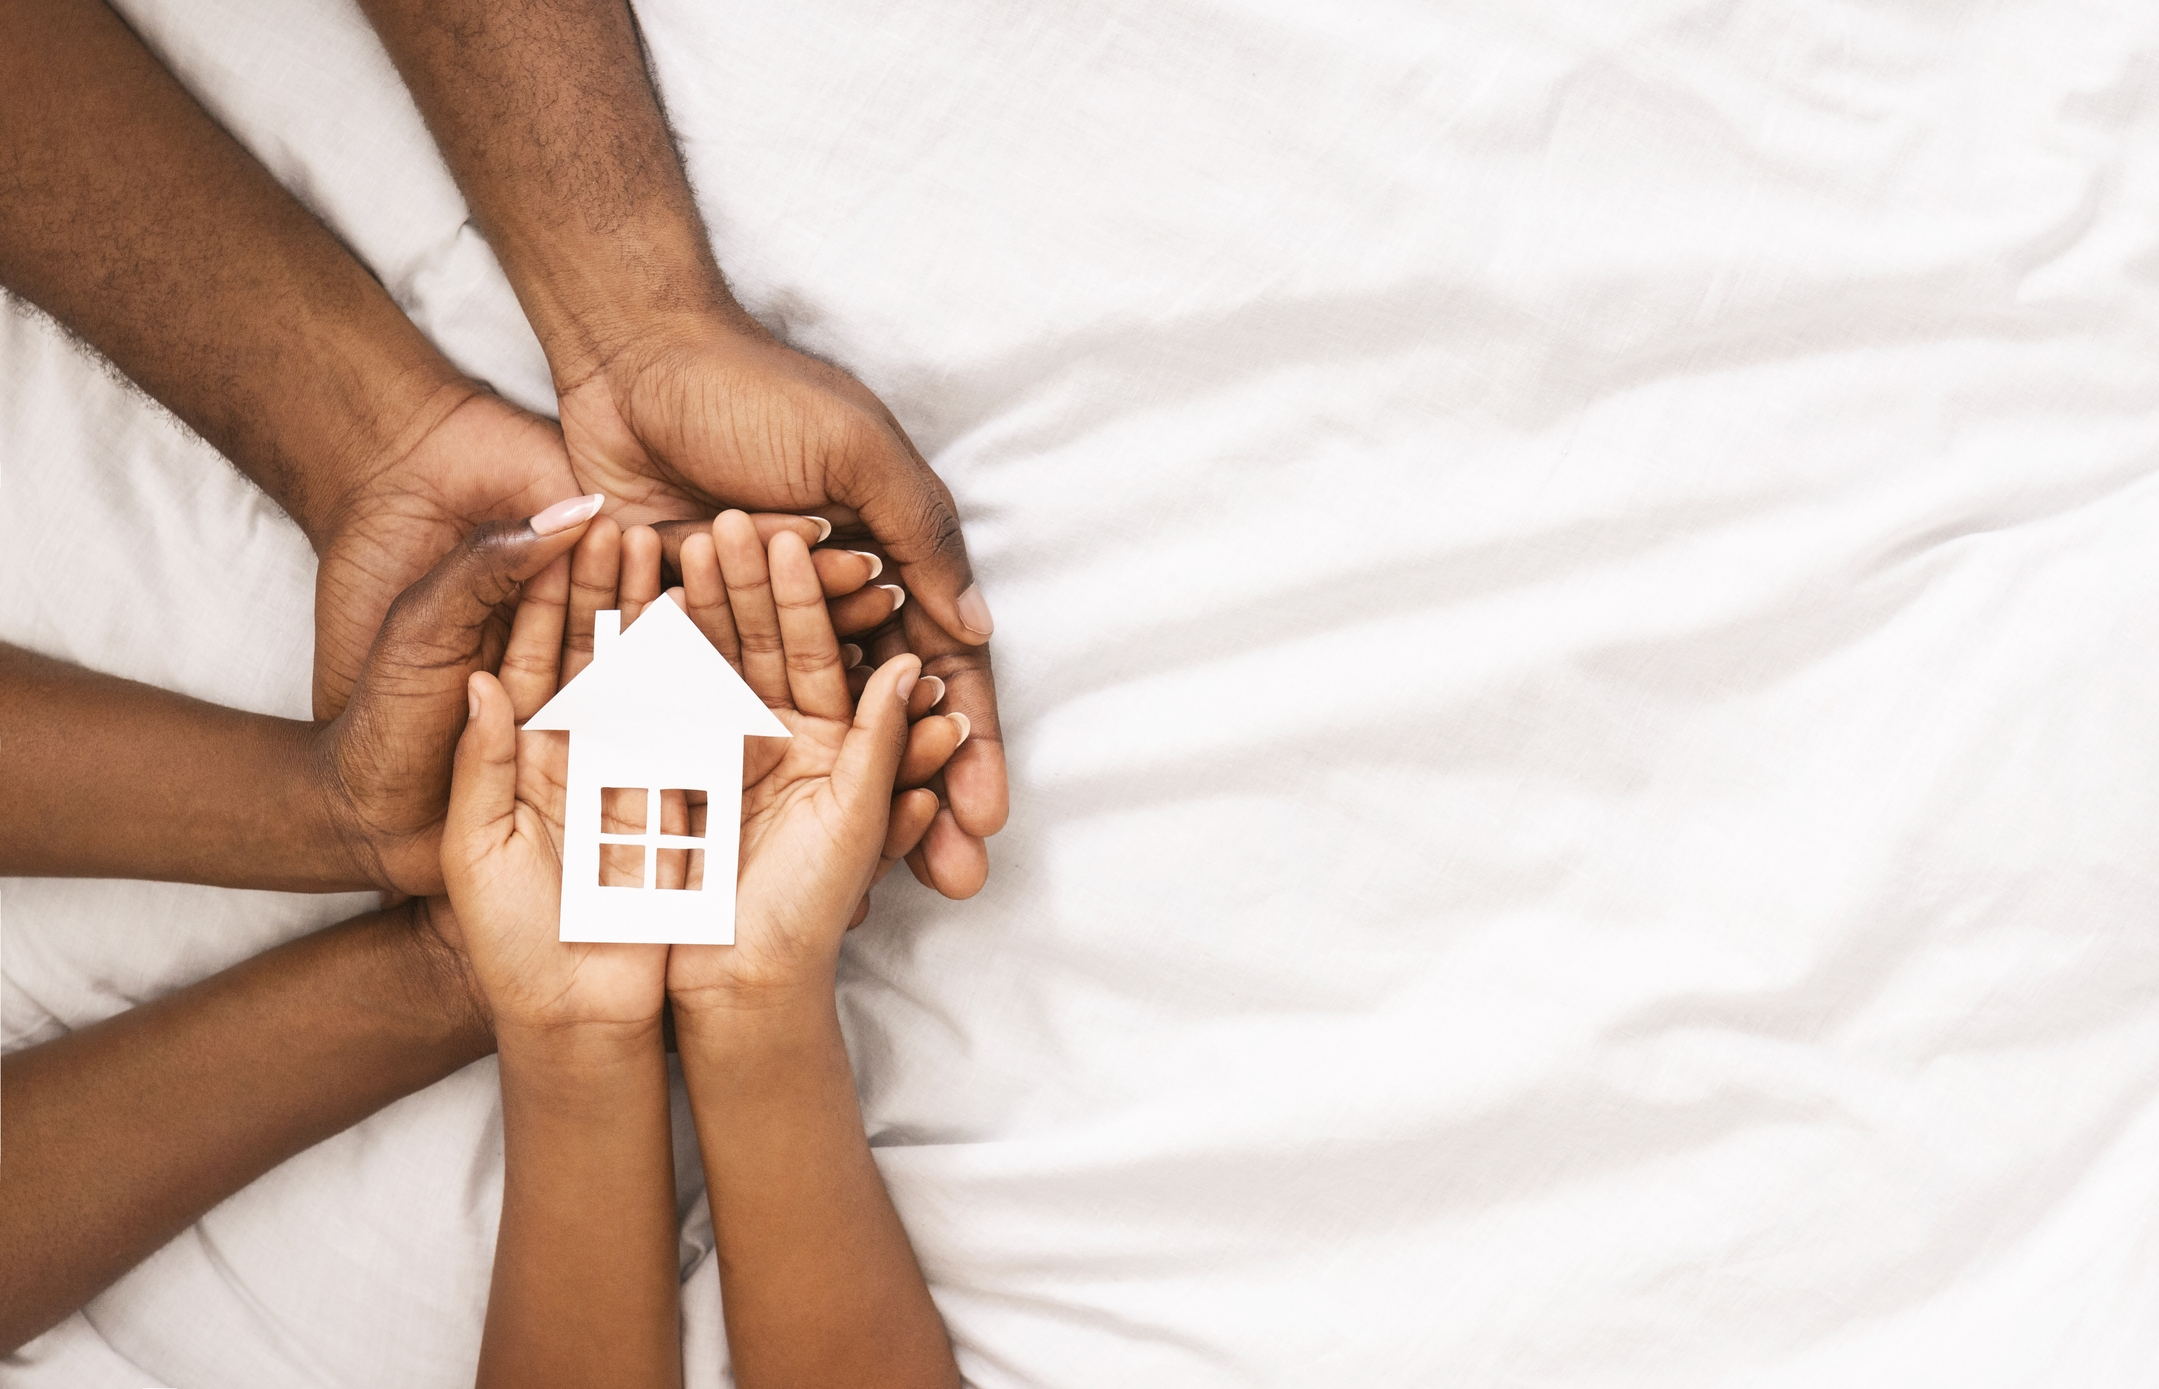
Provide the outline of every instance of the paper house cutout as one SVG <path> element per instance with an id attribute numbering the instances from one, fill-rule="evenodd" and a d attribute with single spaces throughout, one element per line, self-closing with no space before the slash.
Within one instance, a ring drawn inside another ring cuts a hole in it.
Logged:
<path id="1" fill-rule="evenodd" d="M 594 659 L 523 726 L 528 731 L 560 730 L 569 733 L 560 923 L 562 941 L 730 944 L 734 940 L 744 736 L 790 737 L 788 731 L 670 597 L 648 604 L 625 634 L 617 611 L 597 613 Z M 697 837 L 660 833 L 660 792 L 664 789 L 701 789 L 708 796 L 705 834 Z M 643 789 L 647 797 L 642 832 L 602 832 L 603 788 Z M 666 890 L 656 887 L 659 850 L 703 850 L 702 890 Z M 644 863 L 638 886 L 600 886 L 601 844 L 638 845 Z"/>

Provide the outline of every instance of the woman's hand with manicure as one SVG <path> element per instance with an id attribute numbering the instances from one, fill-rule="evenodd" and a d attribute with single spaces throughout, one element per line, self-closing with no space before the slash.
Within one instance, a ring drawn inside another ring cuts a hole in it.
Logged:
<path id="1" fill-rule="evenodd" d="M 391 892 L 424 896 L 442 891 L 440 840 L 449 800 L 452 755 L 468 715 L 467 677 L 506 662 L 503 679 L 514 684 L 526 676 L 518 643 L 512 641 L 513 614 L 526 623 L 519 596 L 535 600 L 526 607 L 560 606 L 568 594 L 568 553 L 584 535 L 604 500 L 595 495 L 558 502 L 527 521 L 486 523 L 471 533 L 392 603 L 342 712 L 319 730 L 311 760 L 331 822 L 365 876 Z"/>

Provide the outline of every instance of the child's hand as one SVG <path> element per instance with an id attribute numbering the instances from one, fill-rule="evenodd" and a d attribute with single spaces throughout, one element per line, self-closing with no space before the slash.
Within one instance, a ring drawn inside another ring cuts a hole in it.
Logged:
<path id="1" fill-rule="evenodd" d="M 966 735 L 965 722 L 949 715 L 924 719 L 909 731 L 909 703 L 919 686 L 920 659 L 902 654 L 868 677 L 857 707 L 816 564 L 799 535 L 775 534 L 768 554 L 741 513 L 727 513 L 714 526 L 733 651 L 721 648 L 795 736 L 752 754 L 745 767 L 756 774 L 744 788 L 735 945 L 673 947 L 667 985 L 679 1008 L 724 1007 L 808 990 L 829 995 L 840 939 L 866 908 L 866 892 L 880 873 L 915 847 L 937 813 L 937 796 L 924 788 L 893 793 L 903 774 L 917 785 L 935 775 Z M 711 633 L 712 605 L 692 599 L 692 610 Z"/>
<path id="2" fill-rule="evenodd" d="M 530 584 L 504 651 L 501 680 L 482 672 L 469 676 L 470 716 L 457 748 L 442 848 L 442 869 L 465 949 L 496 1029 L 543 1032 L 574 1024 L 608 1024 L 634 1029 L 657 1026 L 663 1004 L 667 946 L 564 942 L 558 939 L 567 738 L 563 733 L 519 733 L 517 724 L 531 717 L 557 689 L 573 567 L 579 572 L 581 596 L 612 606 L 612 582 L 603 594 L 593 572 L 593 555 L 615 543 L 610 526 L 588 536 L 574 560 L 562 562 Z"/>

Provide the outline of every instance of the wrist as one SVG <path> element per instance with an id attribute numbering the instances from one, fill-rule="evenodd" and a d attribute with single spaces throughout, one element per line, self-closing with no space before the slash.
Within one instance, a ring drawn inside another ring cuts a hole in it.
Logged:
<path id="1" fill-rule="evenodd" d="M 452 943 L 456 938 L 454 919 L 445 920 L 449 908 L 442 899 L 416 898 L 369 918 L 394 996 L 413 1029 L 468 1062 L 492 1051 L 494 1042 L 482 995 L 463 952 Z"/>
<path id="2" fill-rule="evenodd" d="M 274 750 L 268 765 L 254 768 L 259 779 L 245 792 L 260 808 L 258 833 L 250 848 L 266 880 L 292 882 L 300 891 L 396 890 L 384 880 L 380 857 L 366 842 L 356 811 L 343 793 L 328 749 L 327 725 L 266 718 L 264 742 Z"/>
<path id="3" fill-rule="evenodd" d="M 574 299 L 559 300 L 547 313 L 551 324 L 541 336 L 558 396 L 635 371 L 636 365 L 674 351 L 707 351 L 713 346 L 751 345 L 771 341 L 767 330 L 738 305 L 715 268 L 711 286 L 690 293 L 650 289 L 641 297 L 631 292 L 618 296 L 590 292 L 589 286 Z"/>
<path id="4" fill-rule="evenodd" d="M 820 985 L 762 986 L 755 988 L 696 988 L 670 992 L 678 1046 L 686 1053 L 695 1046 L 717 1046 L 734 1055 L 791 1048 L 838 1032 L 837 1002 L 830 979 Z"/>
<path id="5" fill-rule="evenodd" d="M 349 882 L 388 893 L 422 899 L 441 892 L 439 835 L 441 803 L 414 804 L 413 798 L 383 794 L 383 769 L 347 765 L 346 750 L 351 741 L 371 742 L 365 724 L 356 739 L 352 725 L 361 717 L 362 701 L 355 701 L 331 721 L 315 725 L 306 758 L 306 803 L 295 819 L 318 825 L 316 862 L 337 865 Z"/>
<path id="6" fill-rule="evenodd" d="M 445 360 L 437 371 L 421 366 L 402 374 L 397 390 L 386 392 L 377 409 L 355 412 L 341 430 L 304 515 L 287 503 L 287 508 L 317 551 L 371 510 L 368 499 L 372 490 L 385 478 L 402 471 L 432 483 L 424 458 L 428 443 L 446 423 L 476 402 L 495 399 L 483 386 L 457 373 Z"/>
<path id="7" fill-rule="evenodd" d="M 609 1091 L 626 1075 L 640 1074 L 658 1058 L 663 1065 L 665 1053 L 661 1020 L 656 1017 L 649 1022 L 593 1022 L 537 1024 L 515 1019 L 497 1019 L 494 1037 L 506 1071 L 546 1078 L 549 1089 L 565 1096 L 590 1090 Z"/>

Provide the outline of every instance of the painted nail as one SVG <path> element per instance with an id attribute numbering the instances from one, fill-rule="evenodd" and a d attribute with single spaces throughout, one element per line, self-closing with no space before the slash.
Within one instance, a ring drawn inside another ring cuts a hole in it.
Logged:
<path id="1" fill-rule="evenodd" d="M 599 511 L 604 501 L 603 494 L 593 494 L 557 502 L 531 518 L 528 523 L 534 535 L 542 537 L 553 535 L 588 521 Z"/>
<path id="2" fill-rule="evenodd" d="M 958 598 L 956 606 L 962 623 L 971 631 L 986 637 L 993 633 L 993 621 L 987 604 L 978 584 L 971 584 Z"/>
<path id="3" fill-rule="evenodd" d="M 880 585 L 878 586 L 893 595 L 893 607 L 892 611 L 896 612 L 903 606 L 906 599 L 906 594 L 903 588 L 896 585 Z"/>
<path id="4" fill-rule="evenodd" d="M 868 578 L 875 579 L 881 574 L 883 565 L 881 558 L 873 553 L 867 552 L 853 551 L 852 553 L 867 560 L 872 567 Z"/>
<path id="5" fill-rule="evenodd" d="M 940 677 L 925 676 L 921 678 L 923 684 L 931 689 L 932 695 L 928 702 L 928 707 L 933 708 L 941 701 L 945 693 L 945 684 Z"/>
<path id="6" fill-rule="evenodd" d="M 920 667 L 918 666 L 903 673 L 898 679 L 896 686 L 896 694 L 901 703 L 905 704 L 920 676 Z"/>
<path id="7" fill-rule="evenodd" d="M 954 712 L 945 716 L 959 725 L 959 739 L 955 747 L 964 745 L 971 733 L 971 722 L 964 713 Z"/>
<path id="8" fill-rule="evenodd" d="M 802 518 L 816 523 L 820 529 L 819 535 L 814 543 L 822 543 L 830 537 L 833 529 L 832 524 L 829 520 L 820 516 L 810 515 Z"/>
<path id="9" fill-rule="evenodd" d="M 839 652 L 844 669 L 852 669 L 862 664 L 864 651 L 859 646 L 849 643 L 840 645 Z"/>

